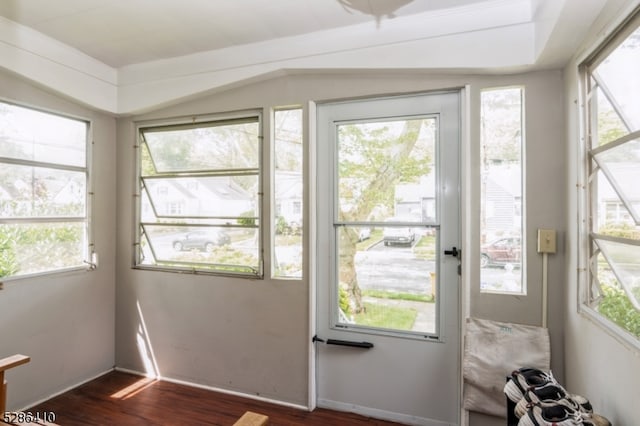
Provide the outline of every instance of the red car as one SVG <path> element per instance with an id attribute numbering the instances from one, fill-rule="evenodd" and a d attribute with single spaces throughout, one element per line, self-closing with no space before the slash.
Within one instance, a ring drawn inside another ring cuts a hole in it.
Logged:
<path id="1" fill-rule="evenodd" d="M 497 240 L 491 243 L 483 245 L 481 248 L 481 267 L 485 267 L 491 265 L 504 265 L 509 263 L 519 265 L 521 262 L 521 253 L 522 249 L 521 244 L 521 239 L 518 237 L 505 237 Z"/>

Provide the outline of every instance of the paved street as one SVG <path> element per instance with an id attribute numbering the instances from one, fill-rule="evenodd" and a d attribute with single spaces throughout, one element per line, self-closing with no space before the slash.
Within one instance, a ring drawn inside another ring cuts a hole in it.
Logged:
<path id="1" fill-rule="evenodd" d="M 365 251 L 361 251 L 356 254 L 356 268 L 359 284 L 362 289 L 372 289 L 421 294 L 431 294 L 431 287 L 430 272 L 435 272 L 435 262 L 416 258 L 411 247 L 399 246 L 384 246 L 380 241 Z"/>

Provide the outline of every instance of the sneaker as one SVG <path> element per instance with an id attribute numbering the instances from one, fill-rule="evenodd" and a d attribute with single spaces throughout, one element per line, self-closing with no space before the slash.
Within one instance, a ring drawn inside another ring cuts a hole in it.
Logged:
<path id="1" fill-rule="evenodd" d="M 562 386 L 554 383 L 549 383 L 539 387 L 532 387 L 525 391 L 523 397 L 516 405 L 514 411 L 515 415 L 519 418 L 526 414 L 529 408 L 534 405 L 538 405 L 542 407 L 547 407 L 555 405 L 563 405 L 573 410 L 583 413 L 592 413 L 593 409 L 589 401 L 582 396 L 569 394 Z"/>
<path id="2" fill-rule="evenodd" d="M 552 372 L 547 373 L 541 370 L 533 368 L 520 368 L 520 369 L 513 371 L 504 388 L 505 395 L 513 402 L 517 404 L 523 397 L 525 392 L 531 387 L 539 387 L 549 383 L 558 384 L 551 373 Z"/>
<path id="3" fill-rule="evenodd" d="M 583 425 L 588 426 L 599 426 L 591 420 L 591 414 L 584 414 L 563 405 L 555 405 L 544 407 L 536 404 L 529 408 L 526 414 L 519 419 L 518 426 L 579 426 Z"/>
<path id="4" fill-rule="evenodd" d="M 606 418 L 605 417 L 595 413 L 594 413 L 590 415 L 591 421 L 594 426 L 612 426 L 611 422 Z"/>

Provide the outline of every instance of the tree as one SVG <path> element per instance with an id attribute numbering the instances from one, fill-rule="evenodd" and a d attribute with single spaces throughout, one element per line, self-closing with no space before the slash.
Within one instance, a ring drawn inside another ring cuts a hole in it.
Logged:
<path id="1" fill-rule="evenodd" d="M 0 226 L 0 278 L 13 275 L 17 272 L 19 268 L 17 262 L 15 255 L 15 241 L 11 234 L 11 230 L 9 226 L 4 226 Z"/>
<path id="2" fill-rule="evenodd" d="M 338 212 L 340 221 L 365 221 L 370 219 L 375 210 L 394 211 L 394 192 L 397 184 L 415 182 L 422 176 L 428 175 L 433 154 L 427 135 L 434 134 L 435 122 L 431 119 L 415 119 L 383 123 L 348 124 L 339 126 L 338 141 L 339 208 Z M 362 312 L 364 307 L 355 267 L 356 246 L 359 235 L 353 228 L 343 228 L 347 231 L 340 233 L 339 244 L 340 283 L 346 286 L 346 290 L 354 313 Z"/>

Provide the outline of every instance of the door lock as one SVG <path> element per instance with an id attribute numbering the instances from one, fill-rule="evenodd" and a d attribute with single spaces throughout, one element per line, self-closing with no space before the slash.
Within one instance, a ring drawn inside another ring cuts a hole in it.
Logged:
<path id="1" fill-rule="evenodd" d="M 457 259 L 461 259 L 461 248 L 460 250 L 458 249 L 454 246 L 451 250 L 445 250 L 444 253 L 445 255 L 449 255 L 459 258 Z"/>

